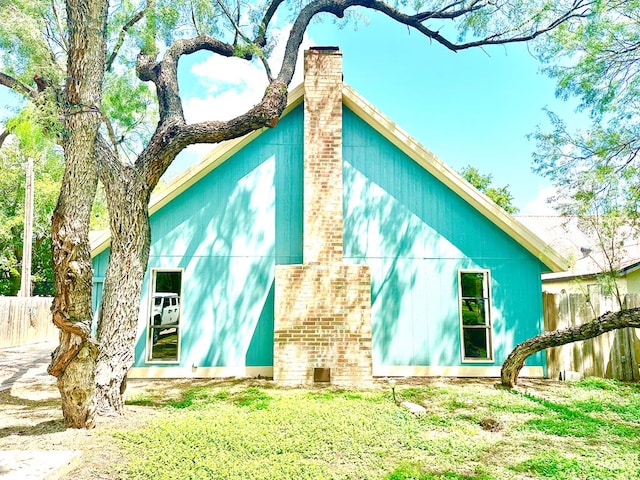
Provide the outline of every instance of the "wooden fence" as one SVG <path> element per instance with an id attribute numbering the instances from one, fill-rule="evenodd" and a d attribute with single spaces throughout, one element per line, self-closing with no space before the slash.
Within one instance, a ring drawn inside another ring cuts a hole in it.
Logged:
<path id="1" fill-rule="evenodd" d="M 58 330 L 53 324 L 50 310 L 52 301 L 52 297 L 0 297 L 0 347 L 8 347 L 46 341 L 55 341 L 58 337 Z"/>
<path id="2" fill-rule="evenodd" d="M 557 380 L 565 371 L 576 372 L 583 376 L 614 378 L 621 380 L 636 381 L 640 380 L 640 329 L 629 328 L 606 333 L 596 338 L 549 349 L 547 349 L 548 377 Z M 0 347 L 7 347 L 45 341 L 55 341 L 58 337 L 58 330 L 52 323 L 50 310 L 52 297 L 0 297 Z M 584 323 L 593 319 L 608 311 L 618 311 L 620 306 L 614 298 L 601 295 L 565 294 L 543 293 L 545 330 L 554 330 Z M 640 295 L 626 295 L 622 304 L 627 308 L 640 307 Z"/>
<path id="3" fill-rule="evenodd" d="M 606 333 L 595 338 L 558 347 L 547 349 L 548 377 L 556 380 L 566 372 L 577 372 L 582 376 L 591 376 L 631 381 L 640 380 L 640 329 L 627 328 Z M 617 300 L 613 297 L 601 295 L 565 294 L 557 294 L 543 293 L 545 330 L 556 330 L 590 321 L 609 311 L 619 311 L 620 307 Z M 623 302 L 624 308 L 632 308 L 640 306 L 640 295 L 625 295 Z"/>

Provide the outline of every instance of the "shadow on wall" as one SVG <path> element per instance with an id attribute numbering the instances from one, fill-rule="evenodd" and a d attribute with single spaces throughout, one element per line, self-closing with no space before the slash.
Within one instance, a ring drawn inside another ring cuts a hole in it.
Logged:
<path id="1" fill-rule="evenodd" d="M 201 366 L 245 366 L 250 344 L 255 348 L 252 356 L 263 365 L 272 358 L 272 338 L 267 342 L 252 342 L 259 320 L 269 323 L 263 314 L 274 275 L 275 214 L 275 159 L 273 155 L 260 163 L 254 157 L 226 163 L 187 192 L 153 218 L 153 226 L 160 225 L 152 246 L 149 268 L 184 268 L 183 283 L 182 318 L 183 330 L 181 364 Z"/>
<path id="2" fill-rule="evenodd" d="M 459 328 L 457 302 L 457 269 L 463 254 L 396 199 L 347 162 L 344 169 L 345 181 L 350 193 L 345 199 L 345 257 L 351 261 L 370 264 L 372 271 L 372 301 L 374 365 L 423 365 L 452 363 L 459 359 Z"/>
<path id="3" fill-rule="evenodd" d="M 372 265 L 376 302 L 383 300 L 382 306 L 374 305 L 374 342 L 378 342 L 374 361 L 397 364 L 410 356 L 421 364 L 459 364 L 461 360 L 459 338 L 458 269 L 490 269 L 492 278 L 494 331 L 500 334 L 495 343 L 500 346 L 500 355 L 512 348 L 511 339 L 517 343 L 540 332 L 542 327 L 542 311 L 539 292 L 541 264 L 539 260 L 457 194 L 345 107 L 343 111 L 344 125 L 345 193 L 345 257 Z M 393 346 L 397 337 L 402 345 Z M 411 316 L 415 318 L 413 323 L 406 319 Z"/>

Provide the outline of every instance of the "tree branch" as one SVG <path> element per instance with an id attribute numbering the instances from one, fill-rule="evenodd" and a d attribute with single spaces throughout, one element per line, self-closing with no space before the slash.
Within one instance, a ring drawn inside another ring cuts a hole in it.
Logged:
<path id="1" fill-rule="evenodd" d="M 489 5 L 485 0 L 475 0 L 467 4 L 461 0 L 454 0 L 438 11 L 419 12 L 414 15 L 408 15 L 380 0 L 313 0 L 301 9 L 290 31 L 280 72 L 270 84 L 261 102 L 246 113 L 228 121 L 215 121 L 186 125 L 182 108 L 177 77 L 177 65 L 181 56 L 204 50 L 228 57 L 234 56 L 234 46 L 206 35 L 200 35 L 192 39 L 179 40 L 168 48 L 160 62 L 148 56 L 139 56 L 137 70 L 140 79 L 155 82 L 159 105 L 160 122 L 148 145 L 139 157 L 135 164 L 149 185 L 154 185 L 176 155 L 187 146 L 196 143 L 213 143 L 238 137 L 259 128 L 275 125 L 286 105 L 286 90 L 292 79 L 298 54 L 305 31 L 313 17 L 321 13 L 329 13 L 338 17 L 343 17 L 347 8 L 358 6 L 381 12 L 399 23 L 409 26 L 454 52 L 477 46 L 527 41 L 536 37 L 571 18 L 586 15 L 587 0 L 576 0 L 547 25 L 538 26 L 532 18 L 516 26 L 505 28 L 500 32 L 472 42 L 454 43 L 439 32 L 425 26 L 424 21 L 431 19 L 455 19 L 474 12 Z M 283 0 L 274 0 L 268 7 L 253 43 L 243 33 L 234 17 L 221 0 L 216 0 L 238 35 L 246 42 L 261 47 L 266 45 L 266 30 Z M 249 52 L 243 57 L 248 60 L 253 56 Z"/>
<path id="2" fill-rule="evenodd" d="M 420 22 L 432 19 L 445 19 L 452 20 L 486 7 L 486 4 L 484 0 L 476 0 L 466 7 L 449 12 L 447 11 L 465 2 L 461 0 L 453 3 L 437 11 L 430 11 L 422 12 L 412 16 Z"/>
<path id="3" fill-rule="evenodd" d="M 51 6 L 52 10 L 56 23 L 58 31 L 61 34 L 59 39 L 65 51 L 69 50 L 68 49 L 68 45 L 65 36 L 61 33 L 66 31 L 63 26 L 58 13 L 55 0 L 51 0 Z"/>
<path id="4" fill-rule="evenodd" d="M 11 133 L 12 133 L 10 129 L 6 128 L 0 135 L 0 147 L 1 149 L 4 143 Z"/>
<path id="5" fill-rule="evenodd" d="M 266 47 L 266 34 L 268 27 L 276 12 L 279 7 L 285 0 L 273 0 L 269 5 L 258 28 L 258 32 L 256 37 L 254 41 L 255 44 L 262 48 Z"/>
<path id="6" fill-rule="evenodd" d="M 251 42 L 242 31 L 238 23 L 232 14 L 227 8 L 223 1 L 219 0 L 216 0 L 216 2 L 223 12 L 225 16 L 229 21 L 233 27 L 235 36 L 233 44 L 236 45 L 238 37 L 242 38 L 246 43 L 251 43 Z M 238 15 L 239 17 L 239 10 Z"/>
<path id="7" fill-rule="evenodd" d="M 159 107 L 160 123 L 159 130 L 164 123 L 175 124 L 184 124 L 184 115 L 181 102 L 177 75 L 178 71 L 178 61 L 182 56 L 201 51 L 208 51 L 226 57 L 234 56 L 234 46 L 207 35 L 200 35 L 194 38 L 178 40 L 166 50 L 162 60 L 156 64 L 154 58 L 149 55 L 139 54 L 137 63 L 136 71 L 139 78 L 143 81 L 151 81 L 155 84 Z M 252 55 L 248 55 L 245 59 L 250 59 Z"/>
<path id="8" fill-rule="evenodd" d="M 589 0 L 575 0 L 569 8 L 549 23 L 540 27 L 535 24 L 534 18 L 528 20 L 535 28 L 530 32 L 509 36 L 515 29 L 507 29 L 475 41 L 458 43 L 452 42 L 439 32 L 426 27 L 423 22 L 431 18 L 452 19 L 487 6 L 486 2 L 475 2 L 466 8 L 456 12 L 444 13 L 430 12 L 419 12 L 414 15 L 407 15 L 386 3 L 378 0 L 315 0 L 305 6 L 300 12 L 293 25 L 286 48 L 282 68 L 277 78 L 288 85 L 293 75 L 298 51 L 303 39 L 304 32 L 312 18 L 319 13 L 331 13 L 339 18 L 343 18 L 346 8 L 358 6 L 381 12 L 397 22 L 415 29 L 426 37 L 439 43 L 453 52 L 481 46 L 525 42 L 536 38 L 572 18 L 585 17 L 588 13 L 591 4 Z M 446 8 L 458 4 L 455 2 Z"/>
<path id="9" fill-rule="evenodd" d="M 547 33 L 566 21 L 573 18 L 582 18 L 587 16 L 587 10 L 590 3 L 584 0 L 575 0 L 572 7 L 562 15 L 543 27 L 536 27 L 531 33 L 522 35 L 508 36 L 511 33 L 520 31 L 521 28 L 528 24 L 536 24 L 535 18 L 530 18 L 515 27 L 486 37 L 480 40 L 476 41 L 458 44 L 454 44 L 452 50 L 456 51 L 481 46 L 494 45 L 498 45 L 510 43 L 518 43 L 527 42 Z"/>
<path id="10" fill-rule="evenodd" d="M 265 94 L 260 102 L 247 112 L 228 121 L 211 121 L 188 125 L 183 123 L 166 121 L 161 124 L 152 137 L 146 148 L 138 158 L 135 164 L 145 178 L 148 185 L 155 185 L 177 154 L 189 145 L 196 143 L 215 143 L 240 137 L 255 130 L 265 127 L 274 127 L 287 103 L 287 86 L 275 79 L 267 88 Z"/>
<path id="11" fill-rule="evenodd" d="M 240 37 L 244 42 L 248 44 L 252 44 L 251 40 L 243 33 L 239 25 L 239 21 L 240 11 L 238 5 L 238 20 L 234 19 L 232 15 L 228 10 L 224 2 L 220 0 L 216 0 L 218 4 L 232 25 L 235 31 L 234 40 L 234 47 L 237 43 L 237 38 Z M 270 67 L 267 60 L 263 52 L 257 55 L 262 63 L 266 73 L 268 81 L 271 82 L 272 80 L 272 75 Z M 259 45 L 255 45 L 260 48 Z"/>
<path id="12" fill-rule="evenodd" d="M 156 0 L 148 0 L 146 6 L 125 23 L 119 33 L 118 39 L 114 48 L 107 60 L 105 68 L 106 71 L 110 71 L 116 58 L 118 53 L 124 42 L 125 36 L 132 27 L 145 16 L 148 11 L 154 6 Z"/>
<path id="13" fill-rule="evenodd" d="M 548 331 L 527 340 L 515 347 L 513 351 L 509 354 L 501 369 L 501 384 L 508 388 L 513 388 L 517 383 L 517 379 L 526 359 L 530 356 L 542 350 L 596 337 L 613 330 L 629 327 L 640 328 L 640 307 L 616 312 L 608 312 L 593 321 L 561 330 Z"/>
<path id="14" fill-rule="evenodd" d="M 38 91 L 11 76 L 4 73 L 0 72 L 0 85 L 4 85 L 6 87 L 11 89 L 15 92 L 23 96 L 28 97 L 32 99 L 37 99 L 38 95 Z"/>

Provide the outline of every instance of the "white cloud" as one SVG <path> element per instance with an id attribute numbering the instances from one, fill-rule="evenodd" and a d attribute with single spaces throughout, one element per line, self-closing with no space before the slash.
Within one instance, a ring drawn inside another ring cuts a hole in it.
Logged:
<path id="1" fill-rule="evenodd" d="M 284 55 L 286 47 L 286 43 L 288 39 L 291 25 L 287 25 L 274 33 L 274 37 L 278 39 L 275 47 L 273 50 L 269 60 L 270 68 L 274 71 L 274 75 L 279 71 Z M 293 88 L 302 83 L 304 75 L 304 52 L 316 43 L 305 33 L 300 47 L 296 64 L 295 72 L 290 85 Z"/>
<path id="2" fill-rule="evenodd" d="M 191 144 L 183 151 L 192 156 L 195 162 L 200 159 L 205 155 L 209 153 L 212 149 L 212 144 Z"/>
<path id="3" fill-rule="evenodd" d="M 267 78 L 260 61 L 248 62 L 238 58 L 226 58 L 213 54 L 204 61 L 193 65 L 190 72 L 193 76 L 192 81 L 198 82 L 205 87 L 206 93 L 204 97 L 183 97 L 183 106 L 187 123 L 195 123 L 210 120 L 227 120 L 245 112 L 259 102 L 267 85 Z M 197 144 L 189 147 L 175 160 L 165 175 L 167 180 L 198 161 L 216 146 L 211 144 Z M 291 26 L 289 25 L 273 32 L 278 40 L 269 60 L 273 75 L 277 75 L 283 58 L 289 31 Z M 306 33 L 299 52 L 294 76 L 290 85 L 292 89 L 303 81 L 303 52 L 315 43 Z"/>
<path id="4" fill-rule="evenodd" d="M 198 97 L 193 97 L 183 100 L 183 105 L 187 123 L 195 123 L 210 120 L 227 120 L 245 112 L 259 102 L 266 86 L 266 82 L 249 82 L 245 85 L 240 85 L 232 87 L 227 87 L 220 91 L 202 98 Z"/>
<path id="5" fill-rule="evenodd" d="M 557 216 L 558 212 L 554 210 L 552 205 L 548 201 L 551 197 L 555 195 L 556 191 L 554 187 L 544 187 L 539 190 L 537 197 L 526 204 L 521 214 L 524 215 L 549 216 Z"/>
<path id="6" fill-rule="evenodd" d="M 260 66 L 257 62 L 250 62 L 237 57 L 225 57 L 218 55 L 211 55 L 204 61 L 193 65 L 190 72 L 195 76 L 200 83 L 207 88 L 208 93 L 215 93 L 223 91 L 227 88 L 244 88 L 251 84 L 261 83 L 266 84 L 266 76 Z"/>
<path id="7" fill-rule="evenodd" d="M 192 123 L 208 120 L 228 120 L 247 111 L 261 100 L 267 85 L 267 78 L 261 62 L 257 60 L 250 62 L 237 58 L 227 58 L 217 55 L 212 55 L 202 62 L 193 65 L 191 69 L 194 79 L 206 88 L 206 97 L 191 97 L 183 99 L 183 105 L 187 122 Z M 275 47 L 269 60 L 269 64 L 274 76 L 278 74 L 286 46 L 290 25 L 272 33 L 279 40 Z M 299 52 L 295 74 L 290 86 L 295 87 L 303 80 L 303 51 L 314 43 L 306 34 Z"/>

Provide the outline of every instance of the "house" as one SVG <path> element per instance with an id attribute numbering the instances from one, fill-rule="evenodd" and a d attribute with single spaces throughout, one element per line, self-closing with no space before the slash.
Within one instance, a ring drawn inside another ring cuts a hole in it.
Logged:
<path id="1" fill-rule="evenodd" d="M 576 216 L 544 215 L 524 215 L 515 217 L 541 238 L 556 251 L 569 261 L 569 268 L 561 272 L 547 272 L 542 275 L 543 291 L 550 293 L 581 293 L 586 295 L 611 293 L 599 278 L 612 268 L 617 272 L 617 287 L 621 295 L 629 293 L 640 294 L 640 244 L 634 230 L 630 228 L 620 228 L 613 239 L 604 237 L 600 241 L 593 225 L 594 221 L 585 221 Z M 615 245 L 612 249 L 605 249 L 602 244 Z"/>
<path id="2" fill-rule="evenodd" d="M 148 270 L 144 281 L 135 358 L 130 377 L 180 377 L 267 376 L 284 385 L 329 381 L 334 384 L 366 383 L 376 376 L 498 376 L 502 362 L 515 345 L 543 330 L 540 273 L 563 270 L 563 259 L 530 231 L 484 196 L 342 82 L 342 53 L 335 48 L 318 48 L 305 52 L 305 83 L 290 93 L 289 104 L 278 125 L 223 144 L 153 198 L 150 206 L 152 238 Z M 107 235 L 94 244 L 95 297 L 98 301 L 109 252 Z M 542 377 L 546 368 L 543 354 L 530 357 L 522 375 Z M 179 308 L 178 319 L 169 309 Z"/>

